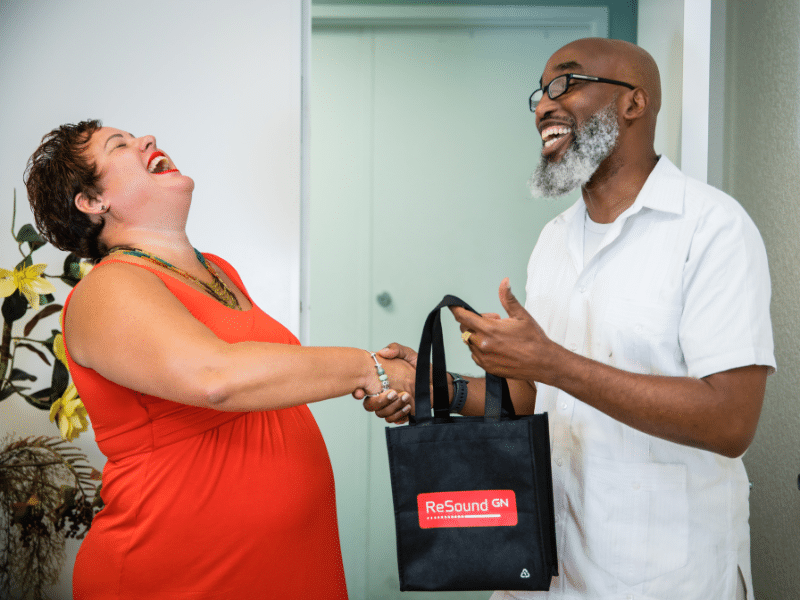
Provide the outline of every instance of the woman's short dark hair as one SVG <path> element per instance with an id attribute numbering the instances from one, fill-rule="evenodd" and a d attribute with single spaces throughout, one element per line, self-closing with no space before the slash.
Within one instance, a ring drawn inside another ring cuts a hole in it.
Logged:
<path id="1" fill-rule="evenodd" d="M 39 232 L 56 247 L 96 261 L 103 257 L 106 250 L 98 239 L 104 224 L 103 218 L 99 223 L 93 222 L 88 215 L 77 209 L 74 201 L 77 194 L 83 193 L 93 200 L 101 193 L 99 186 L 99 173 L 86 151 L 93 134 L 103 126 L 99 120 L 85 120 L 75 125 L 71 124 L 62 125 L 44 136 L 41 143 L 28 161 L 24 177 L 29 200 Z"/>

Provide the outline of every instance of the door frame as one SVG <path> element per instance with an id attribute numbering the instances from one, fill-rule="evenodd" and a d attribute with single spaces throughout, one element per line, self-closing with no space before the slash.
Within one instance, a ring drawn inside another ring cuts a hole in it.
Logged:
<path id="1" fill-rule="evenodd" d="M 406 27 L 441 26 L 444 18 L 454 21 L 460 26 L 475 25 L 513 26 L 520 19 L 542 23 L 542 10 L 553 18 L 548 24 L 556 27 L 560 17 L 574 25 L 562 8 L 550 6 L 493 6 L 470 0 L 471 6 L 406 6 L 393 4 L 394 0 L 387 0 L 378 6 L 358 0 L 329 0 L 325 4 L 302 0 L 301 99 L 302 105 L 300 163 L 300 258 L 299 262 L 300 306 L 299 338 L 303 344 L 308 344 L 310 337 L 310 256 L 310 226 L 309 222 L 310 194 L 309 84 L 311 55 L 310 50 L 312 26 L 343 27 L 363 26 Z M 710 108 L 721 104 L 723 89 L 710 89 L 712 55 L 712 0 L 683 0 L 683 69 L 682 82 L 681 155 L 679 165 L 686 174 L 705 182 L 708 178 L 710 165 L 709 152 L 709 121 L 717 134 L 722 122 L 710 114 Z M 590 9 L 606 10 L 610 37 L 636 42 L 638 2 L 631 7 L 631 1 L 558 0 L 560 6 L 588 5 Z M 717 56 L 714 65 L 717 70 L 724 68 L 724 60 Z M 718 143 L 712 148 L 715 161 L 721 150 Z M 692 94 L 682 95 L 683 89 L 692 90 Z"/>

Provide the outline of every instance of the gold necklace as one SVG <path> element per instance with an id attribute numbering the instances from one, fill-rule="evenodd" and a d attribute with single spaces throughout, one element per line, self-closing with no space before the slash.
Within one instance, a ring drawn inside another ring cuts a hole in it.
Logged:
<path id="1" fill-rule="evenodd" d="M 119 246 L 112 248 L 107 255 L 121 254 L 138 257 L 159 265 L 182 276 L 198 284 L 208 293 L 217 300 L 229 308 L 237 310 L 242 310 L 237 298 L 234 294 L 219 277 L 214 269 L 197 249 L 194 249 L 196 256 L 212 277 L 212 284 L 207 283 L 162 259 L 139 249 Z"/>

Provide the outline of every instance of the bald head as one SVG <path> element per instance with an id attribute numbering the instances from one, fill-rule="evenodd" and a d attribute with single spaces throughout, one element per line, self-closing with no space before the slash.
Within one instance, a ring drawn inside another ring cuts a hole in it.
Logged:
<path id="1" fill-rule="evenodd" d="M 661 87 L 659 70 L 653 58 L 648 52 L 636 45 L 625 41 L 603 38 L 584 38 L 570 43 L 555 52 L 547 63 L 546 71 L 562 72 L 579 68 L 584 73 L 627 82 L 636 87 L 640 87 L 646 91 L 649 97 L 649 107 L 654 120 L 661 107 Z"/>

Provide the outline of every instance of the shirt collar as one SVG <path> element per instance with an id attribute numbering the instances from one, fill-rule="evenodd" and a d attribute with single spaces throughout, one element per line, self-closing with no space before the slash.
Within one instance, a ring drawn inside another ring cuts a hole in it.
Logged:
<path id="1" fill-rule="evenodd" d="M 641 207 L 645 207 L 655 210 L 679 215 L 683 213 L 686 181 L 684 175 L 669 159 L 662 155 L 640 191 L 635 202 L 626 213 L 638 212 Z"/>
<path id="2" fill-rule="evenodd" d="M 667 157 L 662 155 L 640 191 L 634 203 L 616 219 L 621 221 L 645 208 L 680 215 L 684 211 L 685 176 Z M 569 222 L 576 218 L 582 222 L 586 212 L 585 203 L 581 195 L 574 204 L 559 216 L 562 221 Z"/>

